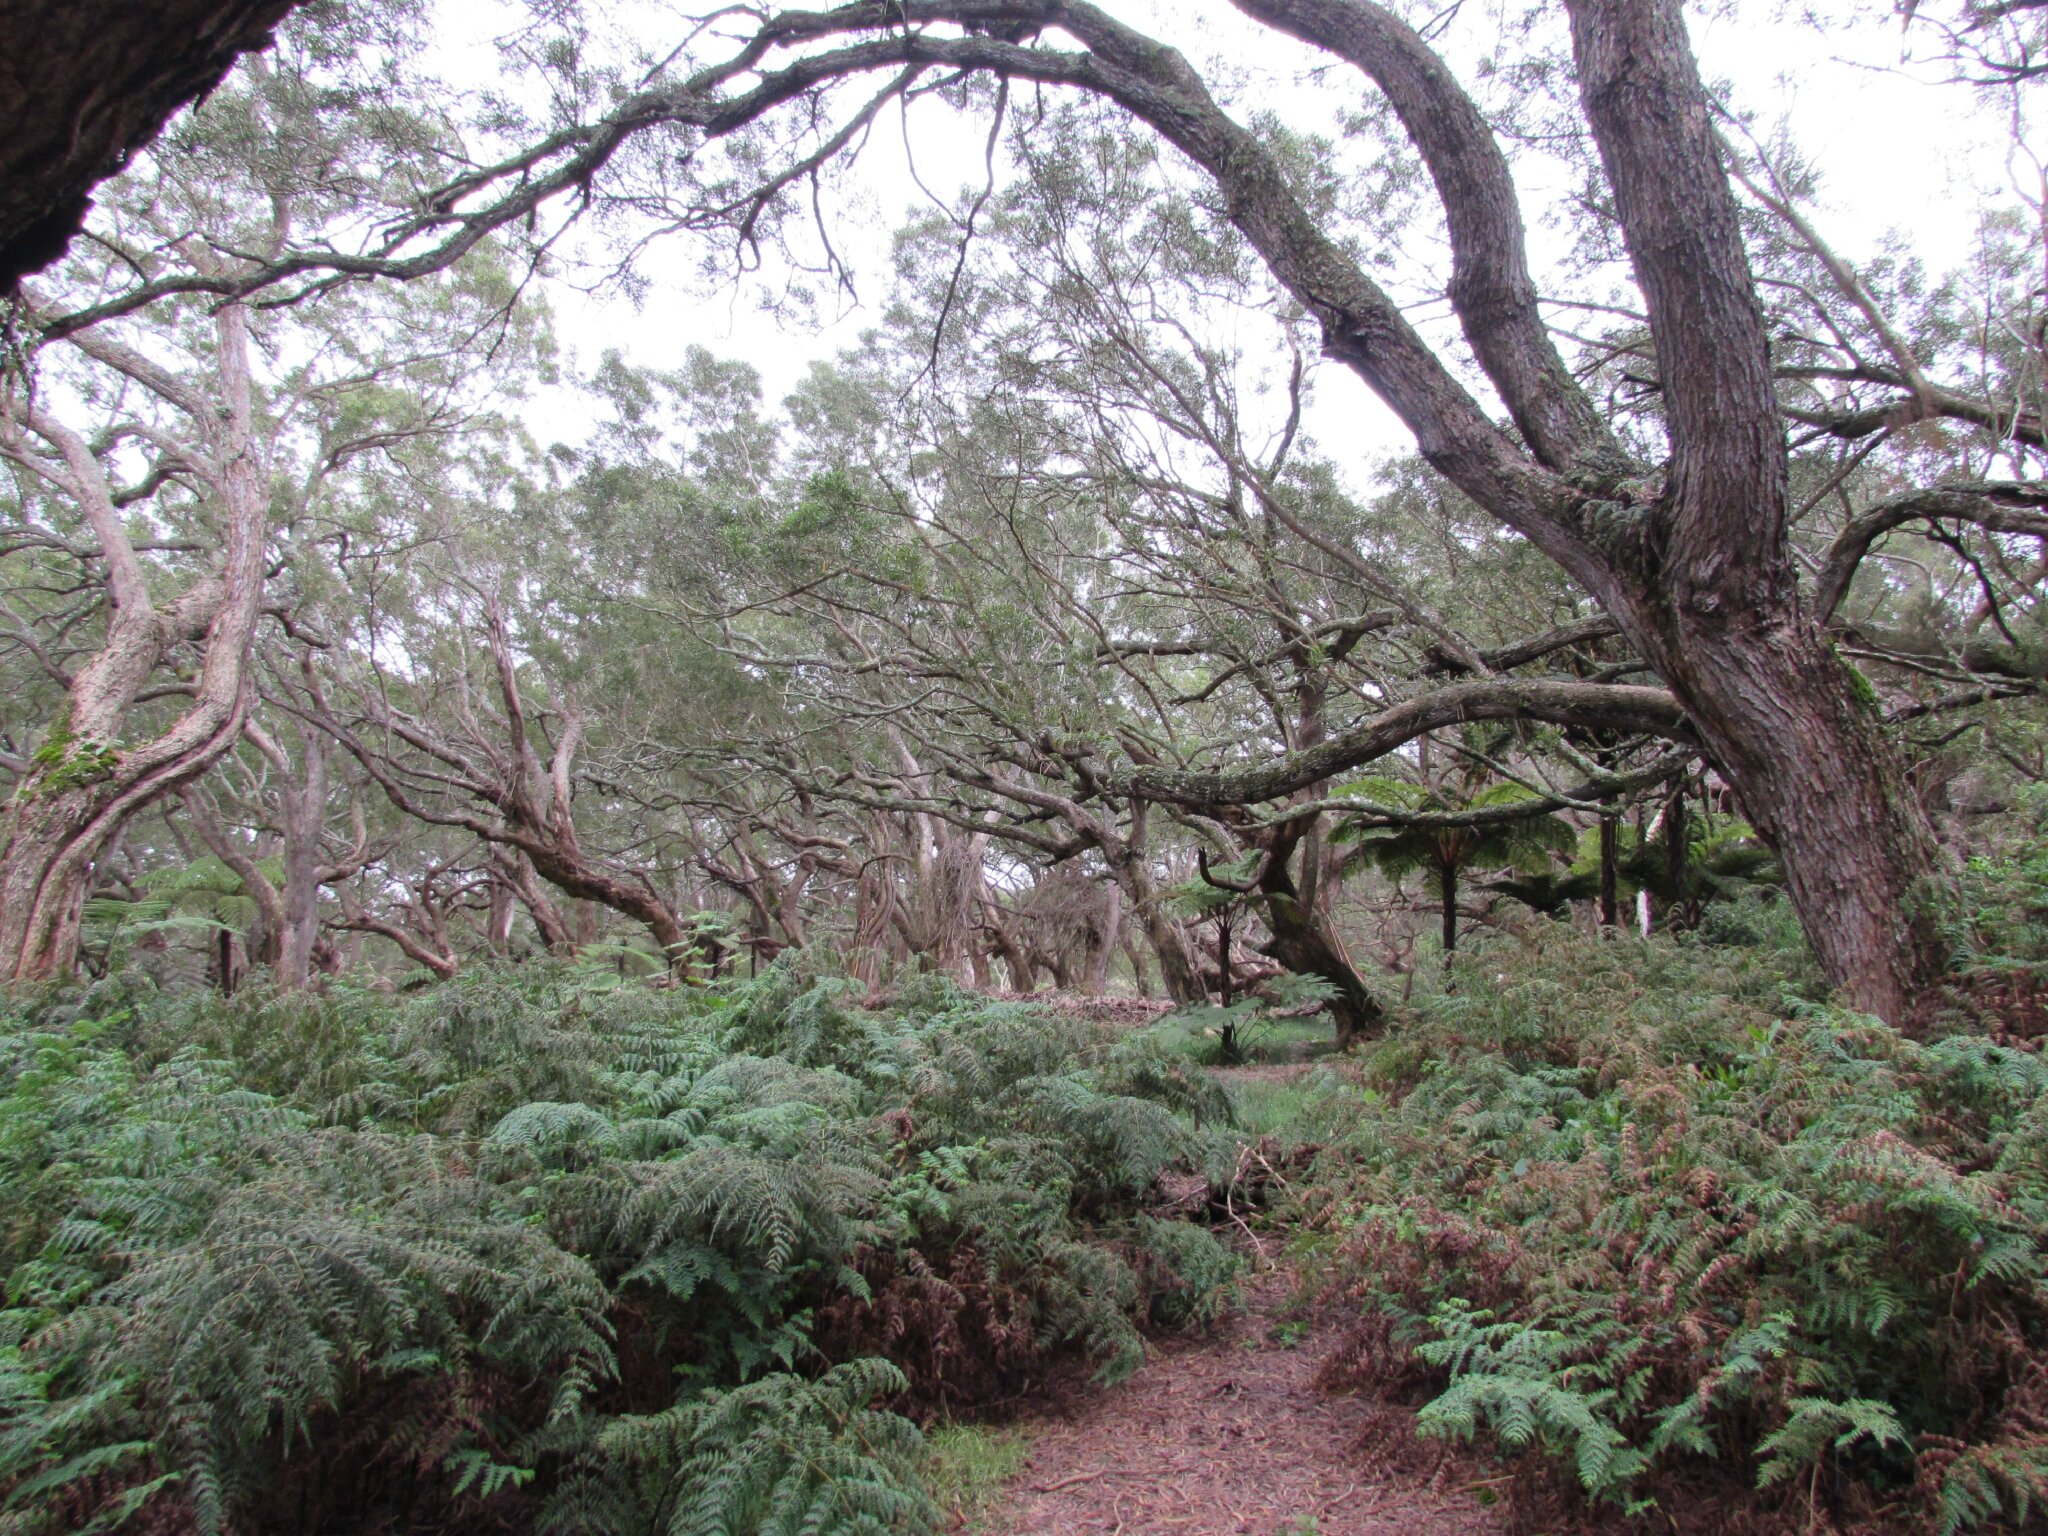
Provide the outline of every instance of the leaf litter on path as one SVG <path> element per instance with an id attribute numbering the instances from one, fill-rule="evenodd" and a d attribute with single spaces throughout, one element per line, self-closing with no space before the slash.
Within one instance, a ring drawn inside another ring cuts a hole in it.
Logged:
<path id="1" fill-rule="evenodd" d="M 1290 1291 L 1286 1277 L 1269 1273 L 1250 1285 L 1247 1309 L 1204 1339 L 1166 1341 L 1130 1380 L 1076 1400 L 1066 1413 L 1037 1425 L 1028 1464 L 983 1530 L 1015 1536 L 1483 1536 L 1508 1529 L 1503 1516 L 1482 1501 L 1471 1462 L 1454 1451 L 1414 1441 L 1410 1411 L 1318 1389 L 1315 1378 L 1329 1335 L 1282 1320 Z"/>

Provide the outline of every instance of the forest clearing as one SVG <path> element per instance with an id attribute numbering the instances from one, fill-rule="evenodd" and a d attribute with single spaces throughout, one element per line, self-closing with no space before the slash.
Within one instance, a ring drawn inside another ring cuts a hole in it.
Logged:
<path id="1" fill-rule="evenodd" d="M 1944 1536 L 2048 1530 L 2048 165 L 2045 0 L 1452 0 L 857 0 L 814 8 L 635 0 L 21 0 L 0 10 L 0 1536 L 1652 1536 Z"/>

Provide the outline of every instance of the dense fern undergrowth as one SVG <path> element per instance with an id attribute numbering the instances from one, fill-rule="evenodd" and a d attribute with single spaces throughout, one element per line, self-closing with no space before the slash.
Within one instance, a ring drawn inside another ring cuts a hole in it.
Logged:
<path id="1" fill-rule="evenodd" d="M 1219 1087 L 1187 1018 L 1132 1031 L 913 979 L 881 1011 L 856 1005 L 854 984 L 788 960 L 757 981 L 658 991 L 565 963 L 482 971 L 399 996 L 337 984 L 320 994 L 163 994 L 127 980 L 15 997 L 0 1016 L 0 1234 L 9 1286 L 0 1324 L 0 1532 L 921 1533 L 943 1528 L 918 1425 L 1000 1409 L 1065 1361 L 1113 1381 L 1141 1359 L 1146 1332 L 1201 1326 L 1231 1306 L 1240 1258 L 1158 1184 L 1173 1169 L 1228 1183 L 1259 1136 L 1271 1207 L 1322 1307 L 1347 1323 L 1328 1382 L 1411 1402 L 1419 1428 L 1505 1460 L 1519 1529 L 1900 1532 L 2035 1529 L 2048 1506 L 2048 1072 L 2038 1052 L 2048 870 L 2032 855 L 1978 873 L 1983 901 L 1953 998 L 1913 1035 L 1828 1007 L 1782 905 L 1752 897 L 1712 910 L 1705 932 L 1646 941 L 1549 924 L 1480 941 L 1403 1005 L 1385 1036 L 1292 1082 Z"/>
<path id="2" fill-rule="evenodd" d="M 1063 1351 L 1115 1378 L 1142 1358 L 1141 1329 L 1199 1324 L 1227 1302 L 1239 1262 L 1205 1227 L 1148 1217 L 1146 1193 L 1163 1167 L 1203 1168 L 1228 1155 L 1227 1102 L 1201 1071 L 1105 1028 L 919 981 L 883 1013 L 851 1006 L 848 983 L 785 965 L 751 984 L 663 991 L 601 984 L 570 966 L 479 973 L 398 999 L 338 986 L 321 995 L 167 996 L 113 984 L 14 1001 L 0 1018 L 0 1225 L 9 1289 L 0 1327 L 0 1531 L 919 1532 L 938 1518 L 919 1482 L 919 1416 L 970 1409 L 1014 1391 Z"/>
<path id="3" fill-rule="evenodd" d="M 1423 1432 L 1479 1443 L 1519 1469 L 1512 1489 L 1526 1530 L 1563 1529 L 1584 1519 L 1647 1531 L 1943 1531 L 2038 1528 L 2048 1513 L 2048 1067 L 2002 1015 L 1959 996 L 1937 1024 L 1915 1037 L 1822 1005 L 1803 950 L 1765 907 L 1734 943 L 1591 938 L 1558 925 L 1480 947 L 1356 1065 L 1324 1071 L 1292 1133 L 1326 1142 L 1289 1218 L 1321 1291 L 1358 1320 L 1329 1380 L 1408 1397 Z M 1971 987 L 2003 1004 L 2034 963 L 2007 955 L 1977 961 Z"/>

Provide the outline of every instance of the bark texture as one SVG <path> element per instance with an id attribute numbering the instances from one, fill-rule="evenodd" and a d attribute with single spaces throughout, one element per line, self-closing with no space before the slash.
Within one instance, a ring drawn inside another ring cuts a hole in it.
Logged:
<path id="1" fill-rule="evenodd" d="M 253 427 L 246 313 L 234 304 L 215 315 L 216 373 L 208 401 L 191 400 L 190 413 L 200 432 L 190 457 L 223 508 L 223 541 L 215 570 L 166 607 L 154 605 L 102 468 L 82 438 L 40 412 L 28 413 L 29 429 L 48 444 L 64 466 L 68 490 L 100 540 L 107 566 L 108 622 L 102 647 L 71 680 L 64 716 L 54 723 L 0 823 L 0 978 L 24 982 L 66 975 L 76 960 L 81 912 L 101 857 L 137 810 L 197 779 L 239 740 L 250 703 L 248 662 L 264 591 L 268 474 Z M 121 729 L 142 685 L 175 639 L 199 639 L 203 656 L 190 707 L 154 740 L 123 747 Z M 19 453 L 17 436 L 0 448 Z"/>
<path id="2" fill-rule="evenodd" d="M 13 291 L 19 279 L 59 257 L 89 211 L 92 187 L 121 169 L 176 111 L 210 92 L 243 52 L 268 45 L 272 28 L 299 0 L 56 0 L 19 0 L 0 8 L 0 296 Z"/>

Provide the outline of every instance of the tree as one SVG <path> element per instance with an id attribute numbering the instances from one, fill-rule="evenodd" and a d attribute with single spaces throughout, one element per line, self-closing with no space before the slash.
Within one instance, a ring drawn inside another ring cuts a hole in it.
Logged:
<path id="1" fill-rule="evenodd" d="M 1575 840 L 1569 826 L 1553 814 L 1540 814 L 1493 821 L 1450 820 L 1436 824 L 1354 824 L 1341 830 L 1338 836 L 1357 845 L 1362 858 L 1392 878 L 1420 870 L 1438 895 L 1441 920 L 1441 947 L 1447 963 L 1457 944 L 1459 879 L 1466 870 L 1514 870 L 1531 874 L 1550 868 L 1553 853 L 1573 848 Z M 1342 793 L 1405 809 L 1457 813 L 1501 809 L 1539 809 L 1541 799 L 1516 783 L 1473 783 L 1469 775 L 1457 775 L 1448 783 L 1432 786 L 1376 777 L 1345 786 Z"/>
<path id="2" fill-rule="evenodd" d="M 1434 182 L 1451 243 L 1446 289 L 1474 358 L 1508 417 L 1501 423 L 1344 244 L 1342 230 L 1271 136 L 1235 121 L 1179 52 L 1079 0 L 866 0 L 827 11 L 769 14 L 725 57 L 685 45 L 637 91 L 553 132 L 494 169 L 464 173 L 385 233 L 376 251 L 344 262 L 295 252 L 214 287 L 232 293 L 323 265 L 357 275 L 417 275 L 606 172 L 645 173 L 624 148 L 646 134 L 708 147 L 732 138 L 731 157 L 691 154 L 656 195 L 684 222 L 756 238 L 782 194 L 845 150 L 885 99 L 941 72 L 1080 90 L 1146 124 L 1208 176 L 1223 216 L 1317 324 L 1325 351 L 1363 379 L 1412 431 L 1423 460 L 1481 509 L 1537 546 L 1593 598 L 1670 694 L 1666 731 L 1699 739 L 1785 865 L 1789 891 L 1826 971 L 1854 1004 L 1903 1019 L 1919 984 L 1941 967 L 1948 868 L 1878 715 L 1830 643 L 1793 558 L 1786 423 L 1800 412 L 1783 401 L 1730 166 L 1676 0 L 1573 0 L 1567 7 L 1577 130 L 1586 136 L 1641 303 L 1652 402 L 1634 425 L 1594 399 L 1560 350 L 1540 310 L 1510 166 L 1489 123 L 1442 55 L 1392 12 L 1368 0 L 1238 0 L 1238 10 L 1357 69 L 1377 87 Z M 1860 375 L 1895 407 L 2006 432 L 1995 407 L 1898 359 Z M 1149 774 L 1141 766 L 1114 779 L 1125 791 L 1188 806 L 1268 799 L 1286 773 Z M 1466 714 L 1578 721 L 1613 714 L 1616 703 L 1478 680 L 1455 701 Z M 2033 491 L 1951 487 L 1952 516 L 1982 520 Z M 790 160 L 753 172 L 770 121 L 786 122 L 809 146 Z M 855 111 L 833 118 L 836 86 L 894 71 Z M 1880 427 L 1830 415 L 1823 430 L 1847 435 Z M 1844 272 L 1833 295 L 1846 311 L 1861 298 Z M 1382 731 L 1334 755 L 1381 749 Z M 1423 730 L 1443 712 L 1420 709 L 1406 723 Z"/>
<path id="3" fill-rule="evenodd" d="M 118 308 L 42 344 L 26 377 L 12 366 L 0 384 L 0 455 L 19 489 L 2 554 L 16 559 L 9 644 L 33 657 L 39 690 L 58 691 L 38 740 L 3 761 L 16 785 L 0 828 L 0 979 L 35 980 L 68 972 L 97 864 L 138 811 L 195 782 L 238 744 L 255 695 L 253 652 L 266 611 L 289 631 L 325 538 L 347 542 L 336 510 L 409 444 L 475 427 L 470 361 L 494 349 L 512 366 L 530 357 L 533 334 L 485 252 L 417 290 L 361 291 L 279 313 L 253 301 Z M 33 331 L 74 299 L 143 272 L 172 286 L 232 283 L 294 238 L 352 215 L 351 177 L 399 136 L 431 136 L 416 115 L 318 76 L 364 38 L 333 15 L 329 32 L 309 21 L 288 58 L 250 67 L 105 196 L 105 223 L 88 247 L 17 295 L 19 314 Z M 309 953 L 313 921 L 302 903 L 282 926 L 294 970 Z"/>
<path id="4" fill-rule="evenodd" d="M 247 666 L 264 588 L 268 501 L 264 456 L 252 407 L 247 316 L 244 306 L 230 303 L 214 319 L 214 354 L 207 372 L 182 378 L 101 337 L 84 340 L 88 353 L 148 391 L 158 406 L 179 413 L 189 434 L 175 449 L 182 472 L 199 481 L 216 512 L 214 558 L 171 604 L 154 601 L 107 468 L 85 437 L 46 408 L 30 406 L 0 440 L 0 451 L 73 506 L 94 539 L 91 557 L 103 566 L 108 613 L 104 638 L 86 663 L 64 679 L 65 704 L 22 774 L 0 830 L 0 975 L 37 980 L 67 973 L 76 959 L 79 921 L 98 857 L 137 809 L 201 774 L 236 742 L 248 708 Z M 142 689 L 175 644 L 195 641 L 202 647 L 198 676 L 188 687 L 191 705 L 150 741 L 123 745 L 123 729 Z"/>
<path id="5" fill-rule="evenodd" d="M 1782 860 L 1790 894 L 1826 970 L 1852 1001 L 1899 1019 L 1942 960 L 1947 867 L 1896 747 L 1916 723 L 2030 690 L 2044 671 L 2022 548 L 2048 531 L 2040 471 L 2043 350 L 2033 294 L 2040 222 L 1986 226 L 1979 325 L 1899 260 L 1852 265 L 1827 246 L 1809 213 L 1811 176 L 1787 143 L 1757 144 L 1700 82 L 1676 0 L 1573 0 L 1552 58 L 1545 12 L 1501 74 L 1531 104 L 1482 109 L 1483 80 L 1372 0 L 1239 0 L 1236 11 L 1364 75 L 1378 93 L 1368 127 L 1427 174 L 1451 253 L 1442 279 L 1466 349 L 1411 325 L 1361 252 L 1394 235 L 1333 150 L 1272 115 L 1239 122 L 1188 60 L 1093 5 L 1047 0 L 869 0 L 824 11 L 700 13 L 678 48 L 601 60 L 579 48 L 533 50 L 554 86 L 544 124 L 497 102 L 488 150 L 423 129 L 389 178 L 359 176 L 355 244 L 294 235 L 208 272 L 154 260 L 32 317 L 47 347 L 181 295 L 229 302 L 435 274 L 497 240 L 536 267 L 561 233 L 556 202 L 731 237 L 744 261 L 783 238 L 886 105 L 937 100 L 990 114 L 986 186 L 905 240 L 926 376 L 958 364 L 962 339 L 1001 329 L 1009 393 L 918 418 L 920 471 L 894 478 L 815 455 L 797 498 L 769 472 L 718 522 L 750 579 L 671 608 L 755 693 L 781 697 L 717 747 L 833 817 L 844 885 L 981 835 L 1044 863 L 1097 858 L 1172 968 L 1181 937 L 1155 917 L 1172 854 L 1264 841 L 1268 907 L 1303 914 L 1297 965 L 1316 968 L 1325 784 L 1432 731 L 1489 718 L 1664 740 L 1708 759 Z M 1160 346 L 1178 320 L 1169 288 L 1061 238 L 1135 228 L 1185 291 L 1262 273 L 1278 331 L 1352 370 L 1407 424 L 1422 462 L 1402 489 L 1503 530 L 1558 572 L 1550 630 L 1468 639 L 1465 604 L 1387 577 L 1357 526 L 1302 516 L 1317 496 L 1286 448 L 1253 450 L 1203 345 Z M 1618 252 L 1604 333 L 1570 338 L 1545 321 L 1499 120 L 1534 114 L 1585 174 L 1584 245 Z M 1035 330 L 974 266 L 977 245 L 1017 229 L 1055 256 L 1025 277 L 1049 318 Z M 685 861 L 733 898 L 772 910 L 758 860 L 730 858 L 722 809 Z M 1970 23 L 1959 33 L 2008 82 L 2026 78 L 2032 54 Z M 1135 126 L 1179 155 L 1071 156 L 1076 120 L 1128 151 Z M 1207 457 L 1200 474 L 1129 449 L 1129 419 Z M 1160 216 L 1150 230 L 1084 190 L 1096 170 Z M 1922 546 L 1942 552 L 1916 605 L 1892 567 Z M 924 818 L 918 847 L 853 849 L 864 817 L 879 842 Z M 706 465 L 740 464 L 757 445 L 743 432 L 716 436 Z M 677 788 L 649 773 L 629 791 L 678 814 Z M 914 927 L 911 891 L 864 909 Z M 996 677 L 984 660 L 1011 642 L 1030 667 Z M 835 536 L 850 541 L 840 564 L 795 570 Z M 1000 167 L 1043 196 L 1005 203 Z M 1614 793 L 1607 769 L 1559 795 Z M 589 558 L 615 576 L 628 562 L 617 548 Z M 1059 434 L 1029 413 L 1058 400 Z M 1142 591 L 1101 584 L 1142 570 Z"/>

